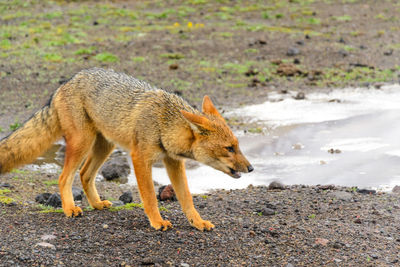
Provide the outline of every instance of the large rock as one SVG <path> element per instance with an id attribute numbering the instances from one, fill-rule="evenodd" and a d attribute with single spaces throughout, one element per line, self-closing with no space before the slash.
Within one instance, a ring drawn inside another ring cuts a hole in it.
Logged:
<path id="1" fill-rule="evenodd" d="M 61 207 L 62 205 L 61 198 L 59 193 L 55 193 L 50 196 L 45 204 L 45 205 L 50 206 L 57 208 Z"/>
<path id="2" fill-rule="evenodd" d="M 128 176 L 130 172 L 130 167 L 128 163 L 126 158 L 120 157 L 119 157 L 109 161 L 104 164 L 101 173 L 105 179 L 109 181 L 119 179 L 127 179 Z"/>

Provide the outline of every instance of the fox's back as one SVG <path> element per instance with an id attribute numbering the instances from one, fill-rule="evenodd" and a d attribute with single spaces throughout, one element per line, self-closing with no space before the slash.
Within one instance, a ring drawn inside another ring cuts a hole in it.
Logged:
<path id="1" fill-rule="evenodd" d="M 150 132 L 154 134 L 160 134 L 160 123 L 170 123 L 175 120 L 182 120 L 179 110 L 186 110 L 192 112 L 198 112 L 185 101 L 178 96 L 157 88 L 145 82 L 128 75 L 111 70 L 107 70 L 96 68 L 80 71 L 56 93 L 58 99 L 72 112 L 77 113 L 72 116 L 79 119 L 86 118 L 93 122 L 94 127 L 104 134 L 107 137 L 122 145 L 130 140 L 134 132 L 143 132 L 146 127 L 146 132 Z"/>

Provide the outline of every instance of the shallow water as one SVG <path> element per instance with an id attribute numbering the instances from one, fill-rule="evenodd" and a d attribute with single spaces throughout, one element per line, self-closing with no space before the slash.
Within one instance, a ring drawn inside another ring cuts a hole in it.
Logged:
<path id="1" fill-rule="evenodd" d="M 266 135 L 245 135 L 237 132 L 242 150 L 254 167 L 254 172 L 242 175 L 241 179 L 235 179 L 207 166 L 203 166 L 186 170 L 191 191 L 198 193 L 217 188 L 233 189 L 246 187 L 250 184 L 257 185 L 269 184 L 273 179 L 286 184 L 330 184 L 374 188 L 389 190 L 395 185 L 400 185 L 400 85 L 392 85 L 378 89 L 338 89 L 328 93 L 318 93 L 308 94 L 304 100 L 294 100 L 290 94 L 283 95 L 277 94 L 270 96 L 270 100 L 262 104 L 249 106 L 229 112 L 228 116 L 239 116 L 257 123 L 266 129 Z M 165 169 L 153 167 L 153 179 L 160 184 L 170 184 Z M 54 151 L 46 155 L 40 165 L 50 170 L 57 168 L 57 162 L 48 159 L 55 158 Z M 128 181 L 134 185 L 135 179 L 132 171 Z"/>
<path id="2" fill-rule="evenodd" d="M 336 90 L 326 94 L 321 93 L 309 94 L 305 100 L 295 100 L 289 95 L 274 95 L 267 103 L 247 107 L 233 111 L 228 115 L 246 117 L 269 129 L 266 135 L 240 136 L 239 140 L 243 151 L 255 168 L 253 173 L 242 175 L 241 179 L 234 179 L 220 172 L 204 166 L 188 171 L 189 184 L 193 192 L 201 192 L 216 188 L 243 188 L 250 184 L 256 185 L 269 184 L 272 180 L 277 180 L 285 184 L 330 184 L 374 188 L 389 190 L 396 184 L 400 185 L 400 85 L 386 86 L 380 90 L 374 89 L 346 89 Z M 168 180 L 162 169 L 154 169 L 155 180 L 167 184 Z M 333 149 L 333 153 L 328 153 L 329 149 Z"/>

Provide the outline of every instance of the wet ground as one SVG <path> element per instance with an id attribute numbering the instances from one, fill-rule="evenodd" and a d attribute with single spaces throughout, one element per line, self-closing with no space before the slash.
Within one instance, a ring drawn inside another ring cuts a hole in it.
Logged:
<path id="1" fill-rule="evenodd" d="M 382 87 L 382 83 L 398 84 L 400 55 L 399 1 L 247 1 L 241 2 L 192 0 L 186 1 L 83 1 L 13 1 L 0 2 L 0 138 L 11 132 L 45 104 L 59 85 L 83 68 L 93 67 L 114 68 L 181 95 L 192 104 L 199 106 L 203 95 L 209 94 L 240 138 L 243 149 L 256 167 L 256 171 L 235 181 L 209 168 L 197 167 L 188 171 L 190 185 L 194 192 L 203 192 L 211 188 L 246 188 L 232 191 L 215 191 L 195 196 L 195 204 L 202 215 L 216 225 L 214 232 L 202 233 L 193 230 L 187 223 L 177 203 L 163 203 L 162 215 L 171 220 L 176 228 L 166 233 L 156 232 L 150 228 L 142 210 L 129 207 L 101 212 L 85 209 L 85 217 L 69 220 L 56 210 L 34 203 L 35 195 L 45 192 L 58 192 L 59 163 L 54 160 L 57 148 L 40 162 L 48 164 L 46 168 L 22 168 L 0 176 L 0 235 L 7 238 L 0 238 L 0 266 L 80 265 L 99 266 L 119 265 L 198 266 L 396 266 L 399 261 L 399 195 L 383 193 L 364 195 L 349 187 L 288 186 L 281 190 L 270 190 L 266 187 L 247 187 L 248 184 L 266 184 L 275 179 L 287 184 L 318 184 L 333 183 L 353 186 L 389 188 L 398 182 L 399 143 L 396 138 L 398 131 L 398 89 L 369 90 Z M 136 189 L 129 184 L 97 182 L 102 199 L 117 200 L 124 191 L 134 190 L 134 202 L 140 202 Z M 160 183 L 169 183 L 163 169 L 155 168 L 154 178 Z M 88 208 L 88 202 L 84 199 L 77 205 Z M 78 176 L 74 186 L 81 187 Z M 344 90 L 348 86 L 362 89 Z"/>

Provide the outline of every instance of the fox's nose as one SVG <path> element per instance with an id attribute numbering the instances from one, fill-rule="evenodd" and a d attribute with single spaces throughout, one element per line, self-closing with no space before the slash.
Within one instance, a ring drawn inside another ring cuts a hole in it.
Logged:
<path id="1" fill-rule="evenodd" d="M 254 169 L 252 165 L 250 165 L 247 167 L 248 171 L 248 172 L 252 172 Z"/>

